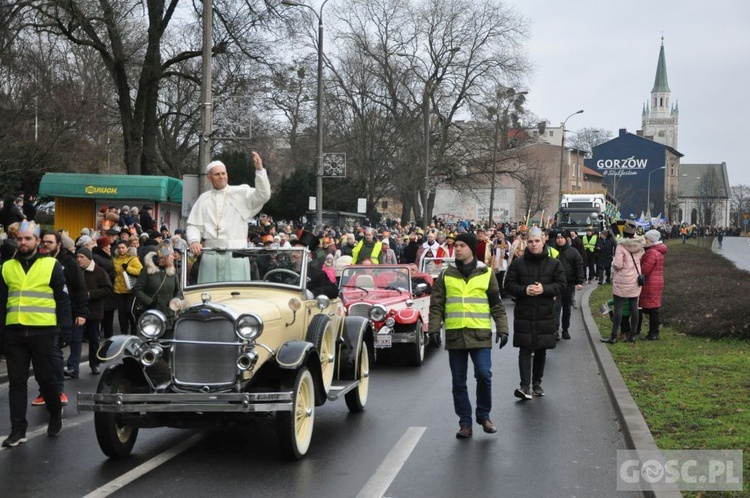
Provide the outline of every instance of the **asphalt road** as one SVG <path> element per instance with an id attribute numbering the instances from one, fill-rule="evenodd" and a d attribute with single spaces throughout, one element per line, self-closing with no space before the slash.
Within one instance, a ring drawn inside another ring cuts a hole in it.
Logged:
<path id="1" fill-rule="evenodd" d="M 746 271 L 750 271 L 750 237 L 724 237 L 721 250 L 718 246 L 718 242 L 715 238 L 712 247 L 713 251 L 723 256 L 733 262 L 738 268 Z"/>
<path id="2" fill-rule="evenodd" d="M 446 351 L 430 348 L 422 368 L 415 368 L 393 361 L 372 366 L 369 402 L 364 413 L 350 414 L 342 400 L 317 407 L 312 448 L 302 461 L 289 463 L 281 459 L 271 421 L 262 421 L 250 429 L 213 431 L 209 430 L 141 429 L 132 457 L 120 461 L 107 459 L 99 450 L 94 433 L 92 413 L 76 413 L 74 391 L 94 391 L 99 378 L 82 369 L 82 377 L 65 385 L 72 404 L 65 411 L 65 426 L 59 438 L 46 438 L 46 411 L 29 406 L 29 442 L 15 448 L 0 450 L 0 488 L 3 497 L 55 496 L 172 496 L 189 497 L 220 496 L 409 498 L 476 497 L 597 497 L 616 496 L 616 450 L 626 447 L 587 339 L 583 335 L 580 313 L 574 312 L 571 341 L 561 341 L 556 349 L 548 353 L 544 385 L 548 396 L 521 403 L 511 395 L 518 384 L 517 349 L 493 350 L 493 419 L 500 430 L 494 435 L 484 434 L 477 425 L 471 440 L 457 440 L 454 436 L 459 424 L 453 411 Z M 8 435 L 7 384 L 0 388 L 0 434 Z M 36 395 L 36 385 L 31 379 L 29 396 Z"/>

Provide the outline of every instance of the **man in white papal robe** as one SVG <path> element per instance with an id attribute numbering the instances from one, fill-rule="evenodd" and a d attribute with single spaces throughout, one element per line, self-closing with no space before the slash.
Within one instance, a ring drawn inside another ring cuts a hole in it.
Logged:
<path id="1" fill-rule="evenodd" d="M 255 188 L 245 185 L 230 186 L 225 165 L 220 161 L 213 161 L 207 165 L 205 171 L 212 188 L 200 195 L 190 212 L 187 223 L 186 237 L 191 251 L 197 256 L 201 254 L 203 248 L 222 249 L 243 249 L 247 247 L 248 221 L 258 213 L 269 199 L 271 194 L 270 184 L 260 156 L 256 152 L 252 152 L 252 158 L 256 172 Z M 245 258 L 232 258 L 230 254 L 206 253 L 201 258 L 198 282 L 237 281 L 250 280 L 249 266 Z"/>

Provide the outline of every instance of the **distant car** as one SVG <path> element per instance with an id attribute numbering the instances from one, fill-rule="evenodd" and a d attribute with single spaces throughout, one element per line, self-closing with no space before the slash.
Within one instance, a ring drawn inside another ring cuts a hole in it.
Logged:
<path id="1" fill-rule="evenodd" d="M 363 411 L 368 398 L 370 358 L 374 353 L 372 328 L 369 321 L 360 317 L 347 317 L 342 301 L 321 295 L 315 297 L 306 289 L 308 261 L 306 251 L 295 249 L 205 250 L 196 264 L 213 261 L 218 276 L 198 271 L 183 271 L 184 299 L 169 303 L 179 312 L 172 331 L 166 331 L 166 317 L 160 311 L 149 310 L 138 319 L 138 336 L 115 336 L 105 341 L 99 351 L 100 359 L 120 361 L 103 371 L 97 392 L 78 394 L 78 409 L 94 411 L 96 436 L 101 449 L 109 458 L 125 457 L 133 450 L 139 428 L 156 427 L 234 426 L 252 423 L 255 417 L 273 414 L 282 454 L 287 459 L 299 459 L 307 453 L 312 438 L 316 407 L 343 397 L 350 412 Z M 227 281 L 226 268 L 236 269 L 237 265 L 248 274 L 238 281 Z"/>
<path id="2" fill-rule="evenodd" d="M 432 277 L 426 274 L 417 274 L 413 280 L 408 265 L 357 265 L 344 267 L 341 274 L 339 289 L 349 317 L 364 317 L 370 320 L 375 334 L 375 347 L 378 354 L 397 349 L 406 354 L 408 361 L 415 366 L 420 366 L 424 362 L 426 344 L 431 343 L 438 347 L 441 343 L 441 337 L 439 333 L 428 336 L 429 307 Z"/>

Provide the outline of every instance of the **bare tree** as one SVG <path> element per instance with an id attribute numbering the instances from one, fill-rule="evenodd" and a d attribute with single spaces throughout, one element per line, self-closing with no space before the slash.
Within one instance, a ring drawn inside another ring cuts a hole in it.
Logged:
<path id="1" fill-rule="evenodd" d="M 527 213 L 532 217 L 542 212 L 550 202 L 553 192 L 553 188 L 546 170 L 542 164 L 534 163 L 527 163 L 525 168 L 519 175 L 518 179 L 521 186 L 521 204 L 522 214 Z"/>
<path id="2" fill-rule="evenodd" d="M 160 93 L 165 77 L 197 79 L 194 74 L 184 74 L 183 62 L 201 57 L 201 42 L 195 29 L 190 29 L 195 20 L 174 19 L 179 0 L 144 0 L 140 2 L 129 0 L 74 1 L 52 0 L 34 0 L 29 2 L 30 12 L 33 16 L 32 27 L 38 31 L 49 33 L 75 46 L 84 47 L 97 53 L 108 74 L 116 99 L 123 145 L 123 162 L 129 174 L 153 174 L 160 157 L 158 153 L 159 113 Z M 282 16 L 262 0 L 226 1 L 217 0 L 213 14 L 217 19 L 213 49 L 214 54 L 236 55 L 246 61 L 243 67 L 263 59 L 269 53 L 268 44 L 257 42 L 262 38 L 266 41 L 270 38 L 271 28 Z M 196 7 L 195 17 L 200 14 Z"/>
<path id="3" fill-rule="evenodd" d="M 566 140 L 569 146 L 581 151 L 585 151 L 587 157 L 591 157 L 592 152 L 594 147 L 610 140 L 613 137 L 611 131 L 597 128 L 584 128 L 576 132 L 568 132 L 566 135 Z"/>
<path id="4" fill-rule="evenodd" d="M 724 194 L 722 185 L 715 170 L 711 169 L 703 175 L 696 188 L 697 198 L 698 223 L 702 225 L 714 225 L 716 217 L 716 210 L 720 203 L 720 197 Z"/>
<path id="5" fill-rule="evenodd" d="M 750 186 L 740 184 L 731 187 L 731 204 L 730 219 L 735 220 L 736 225 L 739 226 L 743 223 L 744 216 L 750 212 Z"/>

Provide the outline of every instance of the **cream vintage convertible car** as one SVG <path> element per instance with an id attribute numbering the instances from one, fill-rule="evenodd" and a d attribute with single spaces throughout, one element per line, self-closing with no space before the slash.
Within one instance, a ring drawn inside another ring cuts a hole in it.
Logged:
<path id="1" fill-rule="evenodd" d="M 312 439 L 316 407 L 343 397 L 351 412 L 363 411 L 368 397 L 370 361 L 374 352 L 371 323 L 362 317 L 347 317 L 341 301 L 321 295 L 315 296 L 307 289 L 308 255 L 302 248 L 287 249 L 205 250 L 196 264 L 214 268 L 208 272 L 182 270 L 183 298 L 169 303 L 178 313 L 172 330 L 167 330 L 167 318 L 159 311 L 151 309 L 138 318 L 138 336 L 114 336 L 102 344 L 98 356 L 113 363 L 103 373 L 96 393 L 78 393 L 78 410 L 94 412 L 96 437 L 104 454 L 114 458 L 130 455 L 140 427 L 211 427 L 250 424 L 259 416 L 273 415 L 283 457 L 296 460 L 306 455 Z"/>

